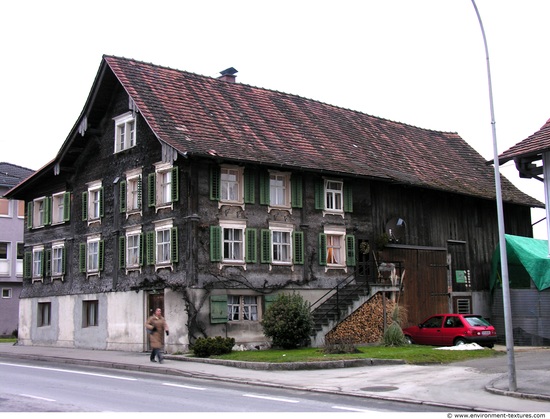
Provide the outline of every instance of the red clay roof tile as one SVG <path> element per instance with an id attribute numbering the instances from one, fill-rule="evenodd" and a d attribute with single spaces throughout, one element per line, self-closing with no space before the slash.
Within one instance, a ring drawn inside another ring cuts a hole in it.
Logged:
<path id="1" fill-rule="evenodd" d="M 455 133 L 434 131 L 380 118 L 294 95 L 226 81 L 119 57 L 105 56 L 104 60 L 136 104 L 140 112 L 160 140 L 168 144 L 181 153 L 200 156 L 217 156 L 223 159 L 268 164 L 303 170 L 319 170 L 336 174 L 366 177 L 491 199 L 495 198 L 494 174 L 492 167 L 487 165 L 485 159 Z M 540 202 L 521 192 L 504 177 L 501 182 L 503 200 L 533 206 L 540 206 Z"/>

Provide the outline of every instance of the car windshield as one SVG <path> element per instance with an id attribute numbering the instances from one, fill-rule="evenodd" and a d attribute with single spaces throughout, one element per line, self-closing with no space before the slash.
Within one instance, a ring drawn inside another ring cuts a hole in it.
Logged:
<path id="1" fill-rule="evenodd" d="M 472 326 L 490 326 L 490 324 L 487 320 L 482 317 L 478 316 L 464 316 L 464 319 Z"/>

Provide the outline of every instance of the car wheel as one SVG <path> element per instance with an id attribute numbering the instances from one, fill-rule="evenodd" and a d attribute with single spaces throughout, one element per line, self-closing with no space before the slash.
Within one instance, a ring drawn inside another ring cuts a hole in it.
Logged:
<path id="1" fill-rule="evenodd" d="M 458 346 L 463 345 L 467 343 L 463 338 L 456 338 L 454 342 L 455 346 Z"/>
<path id="2" fill-rule="evenodd" d="M 405 340 L 407 344 L 412 344 L 414 343 L 411 337 L 407 335 L 405 335 Z"/>

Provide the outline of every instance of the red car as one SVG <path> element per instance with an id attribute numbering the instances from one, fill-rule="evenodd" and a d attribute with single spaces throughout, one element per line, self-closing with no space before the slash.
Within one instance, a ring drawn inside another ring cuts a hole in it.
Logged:
<path id="1" fill-rule="evenodd" d="M 403 333 L 409 343 L 421 344 L 439 346 L 447 346 L 460 345 L 474 342 L 482 346 L 492 348 L 497 340 L 497 335 L 495 329 L 487 320 L 480 316 L 471 314 L 437 314 L 428 318 L 418 325 L 403 329 Z"/>

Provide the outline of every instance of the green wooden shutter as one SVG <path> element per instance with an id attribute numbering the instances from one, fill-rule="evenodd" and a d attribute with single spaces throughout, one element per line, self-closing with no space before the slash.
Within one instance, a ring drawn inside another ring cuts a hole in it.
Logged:
<path id="1" fill-rule="evenodd" d="M 143 266 L 143 265 L 145 258 L 144 259 L 145 245 L 144 240 L 143 233 L 140 233 L 139 236 L 139 241 L 138 258 L 139 266 Z"/>
<path id="2" fill-rule="evenodd" d="M 62 251 L 61 268 L 61 273 L 64 275 L 66 272 L 66 250 L 65 246 L 63 246 Z"/>
<path id="3" fill-rule="evenodd" d="M 228 316 L 227 295 L 210 295 L 210 322 L 213 324 L 224 323 L 228 323 Z"/>
<path id="4" fill-rule="evenodd" d="M 272 253 L 271 252 L 271 231 L 268 229 L 261 229 L 261 247 L 260 252 L 261 256 L 260 259 L 261 263 L 271 263 L 271 257 Z"/>
<path id="5" fill-rule="evenodd" d="M 246 254 L 245 261 L 251 263 L 256 263 L 257 259 L 257 230 L 253 228 L 246 228 Z"/>
<path id="6" fill-rule="evenodd" d="M 82 193 L 82 221 L 87 221 L 88 219 L 88 192 L 86 191 Z"/>
<path id="7" fill-rule="evenodd" d="M 142 177 L 141 174 L 138 178 L 137 183 L 138 204 L 138 209 L 142 210 Z"/>
<path id="8" fill-rule="evenodd" d="M 120 209 L 120 213 L 125 213 L 127 210 L 127 182 L 123 180 L 123 181 L 120 182 L 119 187 L 119 193 Z"/>
<path id="9" fill-rule="evenodd" d="M 148 174 L 148 206 L 151 207 L 155 207 L 156 201 L 156 175 L 155 173 L 152 173 Z"/>
<path id="10" fill-rule="evenodd" d="M 44 225 L 49 225 L 51 224 L 52 216 L 52 210 L 51 212 L 52 204 L 52 197 L 45 197 L 44 200 Z"/>
<path id="11" fill-rule="evenodd" d="M 222 228 L 219 226 L 210 226 L 210 260 L 213 262 L 218 262 L 222 261 L 221 246 L 221 240 Z"/>
<path id="12" fill-rule="evenodd" d="M 324 267 L 327 263 L 327 245 L 326 234 L 320 232 L 319 237 L 319 264 Z"/>
<path id="13" fill-rule="evenodd" d="M 221 175 L 220 170 L 218 166 L 210 166 L 210 200 L 214 200 L 219 201 L 221 192 Z"/>
<path id="14" fill-rule="evenodd" d="M 255 204 L 255 185 L 253 173 L 250 169 L 244 169 L 244 202 L 250 204 Z"/>
<path id="15" fill-rule="evenodd" d="M 352 186 L 348 183 L 344 183 L 343 193 L 344 195 L 344 211 L 347 212 L 353 212 L 353 201 Z"/>
<path id="16" fill-rule="evenodd" d="M 79 250 L 79 270 L 82 274 L 86 272 L 86 264 L 87 244 L 85 243 L 80 243 Z"/>
<path id="17" fill-rule="evenodd" d="M 70 219 L 71 193 L 69 192 L 65 192 L 63 198 L 63 221 L 68 222 L 66 221 L 70 221 Z"/>
<path id="18" fill-rule="evenodd" d="M 178 228 L 176 227 L 172 227 L 171 230 L 171 262 L 176 263 L 177 263 L 179 259 L 178 240 Z"/>
<path id="19" fill-rule="evenodd" d="M 33 225 L 33 203 L 32 201 L 27 203 L 27 227 L 28 229 L 32 229 Z"/>
<path id="20" fill-rule="evenodd" d="M 171 194 L 172 202 L 178 202 L 179 200 L 179 168 L 180 167 L 176 166 L 171 169 L 172 171 L 172 175 Z"/>
<path id="21" fill-rule="evenodd" d="M 46 251 L 45 249 L 45 267 L 44 272 L 45 270 L 45 276 L 51 276 L 51 259 L 52 251 L 51 249 L 47 249 Z"/>
<path id="22" fill-rule="evenodd" d="M 260 180 L 259 178 L 260 186 L 260 204 L 263 205 L 269 205 L 270 203 L 270 176 L 268 172 L 266 171 L 261 171 L 260 174 Z"/>
<path id="23" fill-rule="evenodd" d="M 156 255 L 155 248 L 155 231 L 151 231 L 146 233 L 146 252 L 147 265 L 154 265 L 155 263 L 155 253 Z"/>
<path id="24" fill-rule="evenodd" d="M 138 257 L 138 261 L 140 266 L 143 266 L 144 262 L 144 235 L 145 234 L 141 233 L 139 235 L 139 242 Z"/>
<path id="25" fill-rule="evenodd" d="M 264 314 L 265 314 L 271 305 L 277 300 L 278 296 L 279 295 L 265 295 L 264 298 Z"/>
<path id="26" fill-rule="evenodd" d="M 100 188 L 99 189 L 100 198 L 99 207 L 99 213 L 100 218 L 104 217 L 104 207 L 105 209 L 104 200 L 104 188 L 102 187 Z"/>
<path id="27" fill-rule="evenodd" d="M 302 176 L 298 175 L 291 175 L 291 206 L 294 208 L 302 208 L 303 204 L 303 195 Z"/>
<path id="28" fill-rule="evenodd" d="M 45 276 L 45 267 L 46 269 L 45 262 L 45 251 L 43 250 L 41 251 L 40 251 L 41 269 L 41 271 L 40 276 L 43 277 Z"/>
<path id="29" fill-rule="evenodd" d="M 356 266 L 356 262 L 355 241 L 355 236 L 353 235 L 347 235 L 345 236 L 346 246 L 346 265 L 349 266 Z"/>
<path id="30" fill-rule="evenodd" d="M 120 236 L 119 239 L 119 267 L 121 268 L 125 268 L 126 257 L 126 237 L 124 236 Z"/>
<path id="31" fill-rule="evenodd" d="M 99 271 L 103 271 L 104 270 L 105 258 L 104 240 L 100 240 L 99 243 L 98 268 Z"/>
<path id="32" fill-rule="evenodd" d="M 300 264 L 300 265 L 304 264 L 304 249 L 303 236 L 303 232 L 299 231 L 294 231 L 293 233 L 294 245 L 294 256 L 293 260 L 294 264 Z"/>
<path id="33" fill-rule="evenodd" d="M 25 252 L 24 255 L 24 270 L 23 275 L 25 279 L 31 279 L 32 277 L 32 252 Z"/>
<path id="34" fill-rule="evenodd" d="M 324 180 L 322 179 L 318 179 L 315 183 L 315 209 L 322 210 L 326 209 L 325 208 L 325 201 Z"/>

